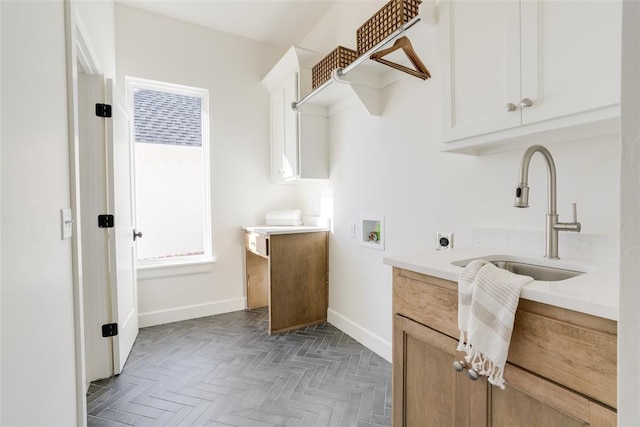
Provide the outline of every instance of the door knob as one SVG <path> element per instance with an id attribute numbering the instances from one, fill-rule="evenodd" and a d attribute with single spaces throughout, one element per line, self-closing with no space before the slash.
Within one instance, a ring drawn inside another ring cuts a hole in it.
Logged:
<path id="1" fill-rule="evenodd" d="M 532 106 L 533 104 L 532 100 L 528 98 L 523 98 L 520 103 L 520 106 L 523 108 L 527 108 Z"/>
<path id="2" fill-rule="evenodd" d="M 137 238 L 141 238 L 143 237 L 143 233 L 141 232 L 136 232 L 135 228 L 133 231 L 133 239 L 135 242 Z"/>
<path id="3" fill-rule="evenodd" d="M 512 112 L 517 110 L 517 106 L 513 103 L 507 103 L 505 106 L 505 110 L 508 112 Z"/>

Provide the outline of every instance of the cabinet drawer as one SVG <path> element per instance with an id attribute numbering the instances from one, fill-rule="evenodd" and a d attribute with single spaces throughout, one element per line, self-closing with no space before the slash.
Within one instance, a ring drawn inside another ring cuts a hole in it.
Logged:
<path id="1" fill-rule="evenodd" d="M 393 288 L 393 312 L 404 316 L 456 339 L 460 336 L 457 324 L 457 283 L 400 269 L 394 267 Z"/>
<path id="2" fill-rule="evenodd" d="M 245 248 L 250 251 L 256 254 L 266 258 L 269 256 L 269 239 L 265 236 L 257 233 L 245 232 Z"/>
<path id="3" fill-rule="evenodd" d="M 512 363 L 599 401 L 616 409 L 617 383 L 617 322 L 526 300 L 520 300 L 510 346 L 508 360 Z"/>

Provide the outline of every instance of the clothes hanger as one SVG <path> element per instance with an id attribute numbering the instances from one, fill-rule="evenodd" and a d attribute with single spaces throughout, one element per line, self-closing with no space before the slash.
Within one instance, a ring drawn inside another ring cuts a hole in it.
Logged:
<path id="1" fill-rule="evenodd" d="M 369 57 L 371 59 L 419 78 L 425 80 L 431 77 L 431 75 L 428 69 L 420 59 L 414 49 L 409 39 L 405 35 L 395 41 L 395 42 L 391 47 L 376 52 Z M 383 59 L 383 57 L 399 49 L 402 49 L 416 69 L 415 70 L 399 64 Z"/>

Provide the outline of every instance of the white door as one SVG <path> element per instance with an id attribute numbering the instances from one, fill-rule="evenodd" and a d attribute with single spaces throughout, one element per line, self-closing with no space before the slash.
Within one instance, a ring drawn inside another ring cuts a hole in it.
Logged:
<path id="1" fill-rule="evenodd" d="M 127 104 L 115 93 L 112 82 L 99 75 L 78 74 L 79 99 L 79 125 L 82 255 L 84 326 L 87 382 L 105 378 L 121 372 L 138 332 L 136 271 L 134 265 L 136 257 L 133 232 L 134 207 L 132 185 L 132 146 L 129 133 L 131 118 Z M 97 219 L 100 214 L 114 214 L 114 228 L 99 228 Z M 112 105 L 112 118 L 97 117 L 95 104 L 106 104 Z M 103 324 L 118 323 L 118 334 L 113 337 L 103 337 Z"/>
<path id="2" fill-rule="evenodd" d="M 131 134 L 130 129 L 132 115 L 126 102 L 116 90 L 112 80 L 106 79 L 105 103 L 112 106 L 112 119 L 107 118 L 106 133 L 107 149 L 108 197 L 109 211 L 114 214 L 114 228 L 109 230 L 109 270 L 111 278 L 110 282 L 112 321 L 118 325 L 118 334 L 113 337 L 113 364 L 114 374 L 119 374 L 122 370 L 131 350 L 138 332 L 137 289 L 136 267 L 135 222 L 133 180 L 133 145 L 130 140 Z"/>

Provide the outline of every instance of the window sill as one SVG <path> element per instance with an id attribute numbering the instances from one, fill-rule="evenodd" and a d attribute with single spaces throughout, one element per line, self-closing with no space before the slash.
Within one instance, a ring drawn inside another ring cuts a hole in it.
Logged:
<path id="1" fill-rule="evenodd" d="M 216 261 L 216 257 L 209 257 L 190 260 L 157 263 L 139 264 L 136 267 L 138 280 L 142 280 L 182 276 L 197 274 L 203 274 L 211 272 Z"/>

